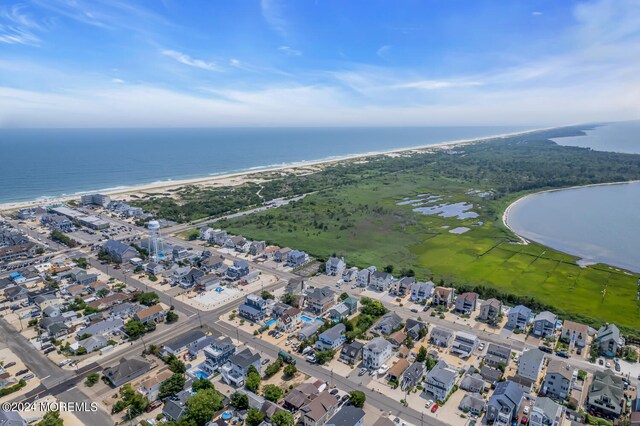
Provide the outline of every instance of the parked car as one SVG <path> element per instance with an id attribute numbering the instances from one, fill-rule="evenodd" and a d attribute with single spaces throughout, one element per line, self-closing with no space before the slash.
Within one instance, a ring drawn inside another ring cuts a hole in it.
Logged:
<path id="1" fill-rule="evenodd" d="M 418 309 L 414 308 L 413 309 L 412 307 L 411 312 L 416 313 L 418 313 Z"/>
<path id="2" fill-rule="evenodd" d="M 434 413 L 438 410 L 439 406 L 438 404 L 434 404 L 431 409 L 431 412 Z"/>
<path id="3" fill-rule="evenodd" d="M 31 373 L 29 374 L 28 374 L 24 376 L 23 377 L 24 380 L 29 380 L 35 377 L 35 375 Z"/>
<path id="4" fill-rule="evenodd" d="M 367 370 L 366 368 L 362 368 L 362 370 L 361 368 L 358 374 L 358 376 L 364 376 L 362 375 L 366 374 Z"/>
<path id="5" fill-rule="evenodd" d="M 261 362 L 262 365 L 267 365 L 265 364 L 269 363 L 269 359 L 268 358 L 264 358 Z"/>
<path id="6" fill-rule="evenodd" d="M 601 359 L 599 359 L 598 362 L 599 365 L 603 365 L 604 363 L 605 362 Z"/>
<path id="7" fill-rule="evenodd" d="M 50 347 L 46 349 L 45 349 L 43 353 L 46 354 L 48 354 L 56 350 L 56 348 L 54 347 Z"/>
<path id="8" fill-rule="evenodd" d="M 615 371 L 618 372 L 622 371 L 621 370 L 621 368 L 620 364 L 616 363 L 614 367 L 615 367 Z"/>
<path id="9" fill-rule="evenodd" d="M 161 406 L 162 404 L 162 402 L 158 400 L 155 400 L 157 401 L 153 401 L 146 409 L 147 414 L 148 413 Z"/>
<path id="10" fill-rule="evenodd" d="M 9 368 L 16 365 L 16 363 L 14 362 L 10 362 L 5 365 L 4 366 L 5 370 L 7 368 Z"/>
<path id="11" fill-rule="evenodd" d="M 29 370 L 28 369 L 24 369 L 19 371 L 14 375 L 19 376 L 23 375 L 29 372 Z"/>
<path id="12" fill-rule="evenodd" d="M 429 408 L 433 405 L 434 401 L 432 400 L 428 400 L 425 405 L 425 408 Z"/>
<path id="13" fill-rule="evenodd" d="M 335 395 L 339 393 L 339 390 L 337 389 L 332 389 L 330 392 L 331 395 Z"/>

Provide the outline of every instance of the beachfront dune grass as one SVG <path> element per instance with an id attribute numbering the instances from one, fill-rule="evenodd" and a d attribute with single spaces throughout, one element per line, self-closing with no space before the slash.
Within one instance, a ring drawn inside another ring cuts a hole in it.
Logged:
<path id="1" fill-rule="evenodd" d="M 522 195 L 544 189 L 592 183 L 637 179 L 640 175 L 640 156 L 612 154 L 559 146 L 547 141 L 520 141 L 512 143 L 501 141 L 464 148 L 464 154 L 430 154 L 432 158 L 419 164 L 408 160 L 406 170 L 396 170 L 326 189 L 287 206 L 215 224 L 235 234 L 303 250 L 324 260 L 333 254 L 343 255 L 348 263 L 360 267 L 394 265 L 394 276 L 410 269 L 420 278 L 453 285 L 461 290 L 480 289 L 490 297 L 496 290 L 504 298 L 522 297 L 541 308 L 550 308 L 563 317 L 586 322 L 595 326 L 612 321 L 627 330 L 640 328 L 640 310 L 636 296 L 638 275 L 604 265 L 578 266 L 574 257 L 535 243 L 524 245 L 502 224 L 502 213 L 507 206 Z M 470 203 L 479 217 L 466 219 L 416 213 L 411 205 L 398 205 L 402 200 L 419 198 L 424 194 L 441 196 L 442 200 L 427 205 L 463 202 Z M 470 231 L 457 235 L 448 231 L 459 226 L 469 227 Z M 487 192 L 485 196 L 469 193 L 472 189 Z"/>

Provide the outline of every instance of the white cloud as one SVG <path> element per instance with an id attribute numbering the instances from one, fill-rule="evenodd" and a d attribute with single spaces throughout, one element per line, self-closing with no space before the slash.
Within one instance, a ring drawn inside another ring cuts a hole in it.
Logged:
<path id="1" fill-rule="evenodd" d="M 203 60 L 193 58 L 186 54 L 173 50 L 164 50 L 160 52 L 165 56 L 173 59 L 182 64 L 201 69 L 211 71 L 222 71 L 222 68 L 212 62 L 207 62 Z"/>
<path id="2" fill-rule="evenodd" d="M 283 6 L 279 0 L 261 0 L 260 4 L 263 17 L 267 23 L 275 32 L 284 37 L 287 37 L 287 31 L 288 23 L 284 15 Z"/>
<path id="3" fill-rule="evenodd" d="M 278 46 L 278 50 L 290 56 L 301 56 L 302 52 L 289 46 L 284 45 L 279 47 Z"/>
<path id="4" fill-rule="evenodd" d="M 376 52 L 377 56 L 378 56 L 386 61 L 389 61 L 389 54 L 392 47 L 393 46 L 387 45 L 382 45 Z"/>
<path id="5" fill-rule="evenodd" d="M 118 78 L 114 78 L 111 81 L 114 83 L 119 84 L 123 84 L 126 82 L 123 80 Z"/>
<path id="6" fill-rule="evenodd" d="M 421 80 L 419 81 L 404 83 L 394 86 L 396 88 L 410 89 L 431 90 L 435 90 L 455 88 L 471 87 L 476 86 L 481 86 L 483 83 L 476 81 L 456 81 L 434 80 Z"/>
<path id="7" fill-rule="evenodd" d="M 543 15 L 543 12 L 538 11 L 534 11 L 533 13 L 532 11 L 532 16 L 539 16 Z"/>
<path id="8" fill-rule="evenodd" d="M 35 34 L 43 30 L 42 26 L 37 22 L 25 11 L 27 5 L 21 4 L 16 4 L 10 7 L 6 6 L 0 6 L 0 43 L 29 45 L 34 46 L 39 46 L 41 39 Z"/>

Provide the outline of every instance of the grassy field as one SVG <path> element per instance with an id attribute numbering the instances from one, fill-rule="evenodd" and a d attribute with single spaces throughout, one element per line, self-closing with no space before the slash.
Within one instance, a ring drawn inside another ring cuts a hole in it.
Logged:
<path id="1" fill-rule="evenodd" d="M 324 191 L 288 206 L 217 224 L 232 233 L 306 251 L 317 257 L 325 258 L 333 254 L 343 255 L 348 263 L 360 267 L 394 265 L 394 276 L 412 269 L 420 279 L 432 279 L 461 287 L 483 286 L 499 290 L 503 296 L 509 295 L 527 298 L 549 307 L 566 318 L 572 318 L 596 325 L 611 321 L 627 329 L 640 328 L 640 310 L 636 297 L 638 276 L 604 265 L 598 265 L 582 268 L 575 263 L 576 258 L 537 244 L 522 245 L 502 224 L 501 213 L 509 203 L 528 191 L 514 192 L 504 196 L 484 198 L 467 193 L 471 190 L 493 190 L 496 185 L 464 178 L 458 179 L 445 176 L 426 166 L 417 173 L 413 171 L 393 173 Z M 411 206 L 398 206 L 401 200 L 414 197 L 419 194 L 441 195 L 447 203 L 464 201 L 472 204 L 479 217 L 474 219 L 446 218 L 414 212 Z M 458 235 L 449 233 L 449 229 L 460 226 L 470 227 L 471 231 Z"/>

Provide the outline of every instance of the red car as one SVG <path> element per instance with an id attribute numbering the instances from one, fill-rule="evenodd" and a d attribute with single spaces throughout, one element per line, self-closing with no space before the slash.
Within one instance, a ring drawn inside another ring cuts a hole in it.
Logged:
<path id="1" fill-rule="evenodd" d="M 431 409 L 431 412 L 434 413 L 438 410 L 439 406 L 438 404 L 434 404 Z"/>
<path id="2" fill-rule="evenodd" d="M 521 420 L 521 425 L 526 425 L 528 422 L 528 418 L 525 416 L 523 416 Z"/>

